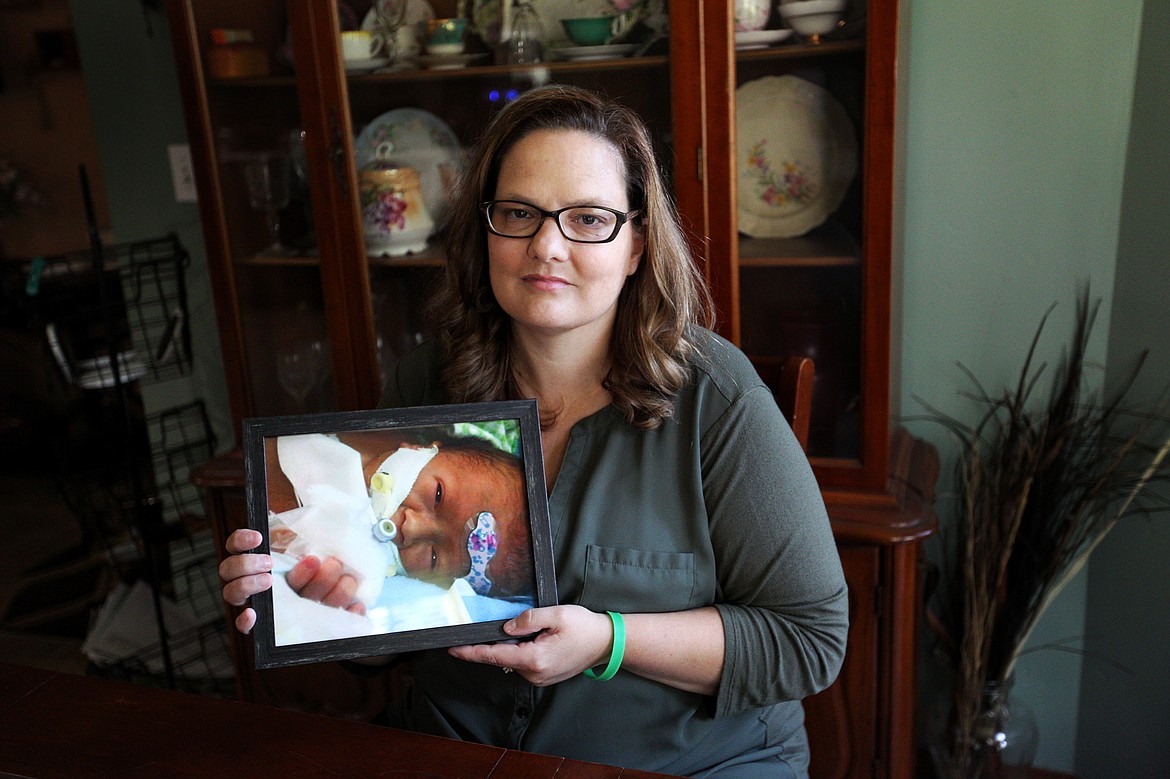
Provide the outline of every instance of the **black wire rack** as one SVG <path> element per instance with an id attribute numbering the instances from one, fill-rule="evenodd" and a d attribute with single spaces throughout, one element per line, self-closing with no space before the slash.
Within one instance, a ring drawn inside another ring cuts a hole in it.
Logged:
<path id="1" fill-rule="evenodd" d="M 214 456 L 217 444 L 203 400 L 196 400 L 146 416 L 148 436 L 151 446 L 155 492 L 164 502 L 164 523 L 180 523 L 188 527 L 199 527 L 204 524 L 208 515 L 202 492 L 190 480 L 190 471 Z"/>
<path id="2" fill-rule="evenodd" d="M 191 338 L 188 323 L 188 296 L 186 273 L 191 259 L 176 235 L 106 246 L 97 256 L 93 252 L 63 254 L 34 259 L 28 263 L 26 292 L 35 310 L 34 320 L 44 327 L 55 360 L 67 379 L 85 388 L 99 388 L 133 380 L 160 381 L 189 374 L 191 367 Z"/>
<path id="3" fill-rule="evenodd" d="M 80 523 L 90 547 L 116 576 L 103 603 L 91 616 L 85 647 L 93 673 L 203 692 L 219 692 L 233 685 L 213 547 L 202 492 L 189 481 L 190 471 L 213 456 L 217 446 L 204 402 L 196 400 L 147 413 L 141 387 L 190 375 L 192 364 L 186 273 L 191 259 L 175 234 L 161 237 L 101 247 L 90 251 L 39 258 L 27 264 L 24 294 L 27 322 L 43 330 L 52 365 L 77 398 L 70 416 L 57 432 L 58 488 Z"/>

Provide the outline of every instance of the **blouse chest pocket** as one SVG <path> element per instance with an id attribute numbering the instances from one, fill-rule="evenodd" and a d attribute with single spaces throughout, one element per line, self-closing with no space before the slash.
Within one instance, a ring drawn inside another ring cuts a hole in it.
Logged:
<path id="1" fill-rule="evenodd" d="M 668 612 L 684 610 L 706 604 L 696 603 L 696 580 L 694 554 L 688 553 L 664 552 L 605 547 L 589 545 L 586 550 L 586 563 L 580 605 L 594 611 L 645 612 Z"/>

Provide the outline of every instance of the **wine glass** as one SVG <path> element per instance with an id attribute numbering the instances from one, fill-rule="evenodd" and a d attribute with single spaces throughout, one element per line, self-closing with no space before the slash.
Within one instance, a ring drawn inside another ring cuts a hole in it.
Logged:
<path id="1" fill-rule="evenodd" d="M 279 212 L 289 205 L 290 191 L 291 167 L 290 159 L 287 153 L 280 151 L 270 151 L 253 154 L 244 161 L 244 173 L 251 208 L 266 213 L 269 235 L 271 243 L 267 251 L 275 253 L 282 253 L 284 248 L 280 240 Z"/>
<path id="2" fill-rule="evenodd" d="M 294 399 L 298 410 L 307 410 L 306 401 L 309 394 L 323 375 L 325 364 L 324 346 L 320 340 L 307 340 L 294 342 L 277 350 L 276 373 L 278 382 L 282 389 Z"/>

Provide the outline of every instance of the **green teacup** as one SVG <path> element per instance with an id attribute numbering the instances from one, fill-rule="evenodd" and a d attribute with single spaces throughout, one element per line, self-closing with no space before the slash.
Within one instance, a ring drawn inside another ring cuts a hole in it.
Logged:
<path id="1" fill-rule="evenodd" d="M 442 18 L 419 22 L 423 42 L 428 45 L 435 45 L 458 44 L 463 42 L 463 38 L 467 25 L 467 20 L 463 18 Z"/>
<path id="2" fill-rule="evenodd" d="M 574 18 L 561 20 L 562 25 L 571 40 L 578 45 L 596 45 L 608 43 L 614 36 L 612 29 L 614 17 L 588 17 L 586 18 Z"/>

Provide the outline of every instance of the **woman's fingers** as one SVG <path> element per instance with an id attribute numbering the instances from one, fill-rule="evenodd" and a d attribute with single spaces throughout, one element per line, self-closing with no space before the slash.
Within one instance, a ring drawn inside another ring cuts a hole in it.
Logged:
<path id="1" fill-rule="evenodd" d="M 234 606 L 242 606 L 253 595 L 271 588 L 272 584 L 271 573 L 259 573 L 254 575 L 244 576 L 227 582 L 223 588 L 223 599 L 228 603 Z"/>
<path id="2" fill-rule="evenodd" d="M 250 608 L 246 608 L 235 618 L 235 626 L 239 632 L 246 635 L 251 631 L 255 624 L 256 620 L 256 614 L 254 610 Z"/>
<path id="3" fill-rule="evenodd" d="M 242 578 L 271 571 L 273 566 L 273 560 L 270 555 L 260 554 L 231 554 L 220 563 L 218 570 L 220 578 L 226 584 Z"/>
<path id="4" fill-rule="evenodd" d="M 247 529 L 238 529 L 229 535 L 225 543 L 225 547 L 228 552 L 232 554 L 238 554 L 250 551 L 254 549 L 260 545 L 263 539 L 262 534 L 258 531 Z"/>

